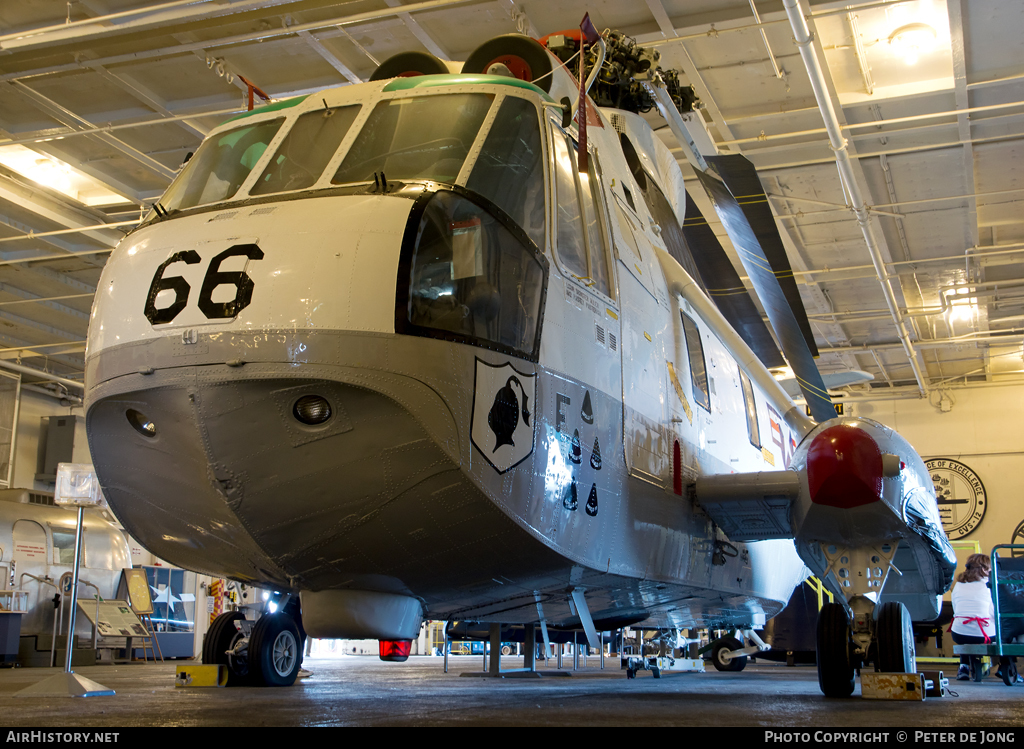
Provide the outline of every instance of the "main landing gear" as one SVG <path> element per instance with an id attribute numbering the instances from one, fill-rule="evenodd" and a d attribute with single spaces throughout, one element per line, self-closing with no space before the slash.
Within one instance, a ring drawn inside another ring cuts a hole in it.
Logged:
<path id="1" fill-rule="evenodd" d="M 295 682 L 302 660 L 304 633 L 301 628 L 301 618 L 297 598 L 292 598 L 278 612 L 264 615 L 254 623 L 246 619 L 240 611 L 228 612 L 216 617 L 203 640 L 202 659 L 204 664 L 222 664 L 228 667 L 228 686 L 290 686 Z"/>
<path id="2" fill-rule="evenodd" d="M 825 603 L 819 612 L 816 637 L 818 679 L 821 690 L 826 697 L 849 697 L 854 691 L 856 670 L 872 660 L 877 671 L 896 673 L 916 673 L 915 648 L 911 618 L 906 607 L 900 602 L 888 602 L 881 605 L 877 619 L 873 622 L 870 611 L 856 609 L 853 623 L 849 618 L 846 607 L 838 603 Z M 850 604 L 861 603 L 854 598 Z"/>

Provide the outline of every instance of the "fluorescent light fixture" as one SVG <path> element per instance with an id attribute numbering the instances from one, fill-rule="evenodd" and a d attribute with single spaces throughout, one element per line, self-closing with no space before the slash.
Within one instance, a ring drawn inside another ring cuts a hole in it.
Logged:
<path id="1" fill-rule="evenodd" d="M 107 186 L 54 157 L 37 152 L 20 145 L 0 146 L 0 163 L 37 184 L 57 191 L 87 206 L 131 203 L 127 198 L 110 190 Z"/>

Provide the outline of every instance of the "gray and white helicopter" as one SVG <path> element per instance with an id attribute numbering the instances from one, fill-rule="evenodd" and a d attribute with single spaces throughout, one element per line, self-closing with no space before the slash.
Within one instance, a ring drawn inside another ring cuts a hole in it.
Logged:
<path id="1" fill-rule="evenodd" d="M 304 636 L 380 639 L 382 656 L 400 660 L 425 618 L 519 625 L 580 630 L 596 645 L 598 632 L 633 625 L 650 629 L 723 628 L 748 636 L 781 610 L 809 567 L 835 595 L 818 622 L 819 682 L 826 695 L 850 695 L 857 667 L 870 661 L 886 671 L 914 670 L 913 620 L 934 620 L 955 566 L 924 462 L 898 433 L 867 419 L 837 417 L 813 360 L 813 342 L 766 200 L 749 162 L 702 149 L 691 93 L 626 37 L 606 32 L 584 53 L 587 35 L 503 36 L 482 44 L 460 68 L 418 52 L 386 60 L 369 82 L 265 105 L 222 124 L 209 135 L 140 227 L 123 240 L 106 265 L 93 309 L 87 358 L 87 426 L 92 457 L 106 498 L 127 530 L 154 554 L 183 567 L 281 591 L 280 610 L 251 624 L 235 612 L 216 619 L 205 640 L 204 660 L 229 664 L 234 683 L 291 684 L 297 676 Z M 751 276 L 816 421 L 807 418 L 768 370 L 785 362 L 713 233 L 687 198 L 678 164 L 638 112 L 656 105 L 680 135 L 740 254 L 756 258 Z M 716 654 L 723 664 L 758 649 L 729 638 Z M 580 52 L 590 61 L 584 97 L 573 71 Z"/>

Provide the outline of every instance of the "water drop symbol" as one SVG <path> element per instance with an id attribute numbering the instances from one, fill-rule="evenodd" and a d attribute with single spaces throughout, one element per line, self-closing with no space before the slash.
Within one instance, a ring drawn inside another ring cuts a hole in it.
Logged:
<path id="1" fill-rule="evenodd" d="M 596 484 L 593 484 L 585 508 L 587 514 L 592 517 L 596 516 L 598 512 L 598 502 Z"/>
<path id="2" fill-rule="evenodd" d="M 580 464 L 582 459 L 582 453 L 579 434 L 578 430 L 574 430 L 574 434 L 571 447 L 570 459 L 572 463 Z"/>
<path id="3" fill-rule="evenodd" d="M 570 511 L 575 511 L 578 506 L 578 489 L 574 478 L 569 487 L 567 487 L 563 497 L 563 507 Z"/>
<path id="4" fill-rule="evenodd" d="M 598 439 L 595 436 L 595 439 L 590 460 L 590 465 L 596 470 L 600 470 L 602 462 Z"/>
<path id="5" fill-rule="evenodd" d="M 593 414 L 590 393 L 586 391 L 581 411 L 581 417 L 586 424 L 593 424 L 594 419 Z"/>

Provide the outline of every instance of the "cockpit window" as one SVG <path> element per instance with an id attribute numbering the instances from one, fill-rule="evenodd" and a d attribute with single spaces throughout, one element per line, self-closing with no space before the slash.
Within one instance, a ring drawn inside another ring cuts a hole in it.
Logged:
<path id="1" fill-rule="evenodd" d="M 251 123 L 206 139 L 164 195 L 159 204 L 166 210 L 179 210 L 225 200 L 233 196 L 248 176 L 284 122 L 283 118 Z"/>
<path id="2" fill-rule="evenodd" d="M 255 185 L 250 191 L 253 196 L 308 188 L 317 181 L 327 164 L 334 155 L 361 109 L 359 105 L 320 109 L 308 112 L 299 117 L 286 136 Z"/>
<path id="3" fill-rule="evenodd" d="M 420 220 L 408 228 L 404 242 L 398 280 L 396 332 L 470 343 L 537 361 L 541 313 L 545 287 L 546 261 L 518 226 L 498 217 L 469 193 L 458 188 L 458 192 L 440 190 L 425 199 Z"/>
<path id="4" fill-rule="evenodd" d="M 507 96 L 500 107 L 467 183 L 467 188 L 487 198 L 505 211 L 530 237 L 539 248 L 544 248 L 545 220 L 545 204 L 543 159 L 539 121 L 535 105 L 525 99 Z"/>
<path id="5" fill-rule="evenodd" d="M 333 178 L 333 184 L 372 181 L 374 173 L 383 172 L 389 180 L 415 179 L 454 182 L 479 131 L 493 100 L 493 94 L 453 94 L 394 99 L 380 102 L 373 110 Z"/>

